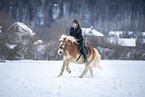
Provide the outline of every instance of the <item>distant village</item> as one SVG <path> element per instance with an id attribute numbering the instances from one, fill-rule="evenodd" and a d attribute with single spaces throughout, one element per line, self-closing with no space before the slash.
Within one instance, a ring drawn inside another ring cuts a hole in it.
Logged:
<path id="1" fill-rule="evenodd" d="M 34 38 L 36 33 L 33 30 L 23 23 L 19 22 L 16 22 L 8 28 L 7 27 L 7 32 L 16 34 L 16 36 L 22 43 L 24 47 L 26 47 L 25 51 L 24 49 L 25 54 L 23 55 L 23 59 L 27 58 L 34 59 L 50 59 L 52 58 L 47 55 L 53 56 L 57 59 L 59 59 L 59 56 L 57 56 L 57 45 L 54 46 L 54 43 L 51 43 L 51 42 L 46 44 L 46 43 L 39 39 L 36 39 L 32 41 L 30 45 L 30 39 L 33 39 L 33 36 Z M 144 32 L 137 34 L 135 32 L 129 31 L 110 31 L 109 30 L 108 35 L 104 35 L 100 32 L 93 28 L 93 26 L 89 27 L 91 28 L 82 28 L 82 33 L 85 39 L 85 43 L 86 41 L 88 45 L 90 41 L 89 39 L 90 39 L 95 43 L 99 42 L 99 44 L 105 45 L 114 45 L 122 47 L 131 48 L 144 48 L 145 46 L 145 32 Z M 100 51 L 104 57 L 102 57 L 107 59 L 110 57 L 105 57 L 106 55 L 106 53 L 112 52 L 111 50 L 107 50 L 106 51 L 107 47 L 103 48 L 101 48 L 100 47 Z M 6 43 L 6 45 L 10 50 L 15 49 L 16 46 L 17 48 L 17 44 Z M 0 34 L 1 34 L 3 30 L 2 26 L 0 26 Z M 95 48 L 96 46 L 97 48 L 98 44 L 95 44 Z M 57 43 L 57 42 L 55 43 L 56 45 Z M 101 51 L 102 49 L 104 50 L 102 51 Z M 90 45 L 92 46 L 91 43 Z M 135 49 L 134 52 L 135 54 Z M 28 45 L 29 43 L 29 47 Z M 113 56 L 112 54 L 111 56 Z M 99 45 L 100 46 L 102 45 Z M 30 54 L 31 53 L 33 54 Z"/>
<path id="2" fill-rule="evenodd" d="M 122 46 L 131 47 L 135 47 L 139 45 L 140 46 L 144 46 L 145 44 L 145 32 L 141 32 L 140 34 L 135 34 L 134 32 L 130 31 L 109 31 L 107 36 L 104 35 L 100 32 L 93 28 L 93 26 L 89 27 L 91 28 L 82 28 L 82 33 L 84 37 L 89 37 L 93 36 L 98 37 L 107 37 L 106 40 L 111 43 L 114 44 L 116 44 Z M 35 34 L 35 32 L 34 32 L 26 25 L 24 23 L 16 22 L 7 29 L 10 32 L 18 33 L 17 34 L 21 39 L 26 40 L 29 38 L 27 37 L 33 37 Z M 0 26 L 0 33 L 2 33 L 2 26 Z M 44 42 L 41 40 L 36 41 L 40 43 Z"/>
<path id="3" fill-rule="evenodd" d="M 135 47 L 139 44 L 143 46 L 145 45 L 145 32 L 143 32 L 138 35 L 137 36 L 134 32 L 130 31 L 109 31 L 108 35 L 104 36 L 106 35 L 104 35 L 100 32 L 94 29 L 93 26 L 89 28 L 82 28 L 82 32 L 85 37 L 89 37 L 93 36 L 105 38 L 109 43 L 118 45 L 126 47 Z M 143 37 L 140 37 L 141 36 Z"/>

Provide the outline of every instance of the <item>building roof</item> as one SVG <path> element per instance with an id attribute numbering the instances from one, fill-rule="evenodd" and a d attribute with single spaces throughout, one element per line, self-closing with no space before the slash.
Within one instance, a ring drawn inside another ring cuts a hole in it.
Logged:
<path id="1" fill-rule="evenodd" d="M 82 34 L 86 36 L 105 36 L 103 34 L 92 28 L 82 28 Z"/>
<path id="2" fill-rule="evenodd" d="M 108 35 L 116 35 L 119 39 L 120 35 L 123 35 L 123 31 L 109 31 Z"/>
<path id="3" fill-rule="evenodd" d="M 21 33 L 22 32 L 27 32 L 28 33 L 32 36 L 36 35 L 35 34 L 28 26 L 23 23 L 19 22 L 17 22 L 15 23 L 8 28 L 8 29 L 12 28 L 12 27 L 17 25 L 18 26 L 22 29 L 19 29 Z"/>
<path id="4" fill-rule="evenodd" d="M 38 41 L 34 42 L 34 45 L 37 45 L 43 43 L 43 41 L 41 40 L 36 40 Z"/>

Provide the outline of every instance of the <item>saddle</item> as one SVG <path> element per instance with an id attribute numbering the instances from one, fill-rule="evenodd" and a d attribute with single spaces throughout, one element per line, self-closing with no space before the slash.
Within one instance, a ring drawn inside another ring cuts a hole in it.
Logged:
<path id="1" fill-rule="evenodd" d="M 77 48 L 79 53 L 80 53 L 80 55 L 76 61 L 77 62 L 80 58 L 82 56 L 82 52 L 81 47 L 79 44 L 77 44 Z M 89 54 L 89 51 L 87 47 L 85 46 L 84 45 L 84 49 L 87 55 Z"/>
<path id="2" fill-rule="evenodd" d="M 77 46 L 77 48 L 79 53 L 82 55 L 82 52 L 81 47 L 78 43 Z M 84 45 L 84 49 L 87 55 L 89 54 L 89 51 L 87 47 L 85 46 Z"/>

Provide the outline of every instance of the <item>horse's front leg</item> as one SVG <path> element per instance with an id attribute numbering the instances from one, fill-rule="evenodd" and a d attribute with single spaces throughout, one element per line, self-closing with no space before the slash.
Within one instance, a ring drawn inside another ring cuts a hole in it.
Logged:
<path id="1" fill-rule="evenodd" d="M 67 62 L 63 61 L 63 65 L 62 66 L 61 71 L 58 77 L 62 76 L 65 68 L 66 67 L 66 63 Z"/>
<path id="2" fill-rule="evenodd" d="M 69 67 L 69 63 L 70 64 L 67 60 L 66 67 L 66 71 L 69 73 L 71 73 L 71 71 Z"/>

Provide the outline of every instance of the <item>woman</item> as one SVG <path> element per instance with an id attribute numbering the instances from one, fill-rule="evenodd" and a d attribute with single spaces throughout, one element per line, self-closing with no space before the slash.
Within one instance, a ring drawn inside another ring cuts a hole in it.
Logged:
<path id="1" fill-rule="evenodd" d="M 84 44 L 83 40 L 82 31 L 77 20 L 73 20 L 73 27 L 70 28 L 70 36 L 72 36 L 76 38 L 78 43 L 79 43 L 79 44 L 81 48 L 82 55 L 84 56 L 84 63 L 85 63 L 89 62 L 87 61 L 87 57 L 86 53 L 84 49 Z"/>

